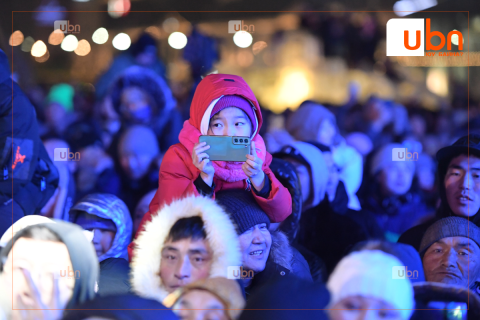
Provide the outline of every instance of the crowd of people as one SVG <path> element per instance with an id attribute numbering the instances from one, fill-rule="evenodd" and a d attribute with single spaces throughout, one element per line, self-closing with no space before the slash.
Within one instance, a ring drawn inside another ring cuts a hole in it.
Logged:
<path id="1" fill-rule="evenodd" d="M 473 117 L 453 128 L 446 113 L 436 113 L 373 97 L 360 104 L 352 84 L 350 100 L 343 106 L 328 106 L 316 101 L 305 101 L 295 110 L 277 116 L 263 109 L 249 85 L 241 76 L 220 73 L 202 74 L 192 61 L 194 83 L 183 101 L 173 92 L 165 76 L 165 67 L 157 58 L 155 42 L 144 34 L 127 53 L 119 57 L 99 80 L 95 92 L 64 83 L 53 86 L 44 100 L 27 96 L 12 79 L 7 56 L 0 50 L 0 131 L 1 162 L 4 180 L 0 181 L 0 319 L 304 319 L 449 319 L 444 311 L 453 308 L 470 319 L 480 318 L 480 136 Z M 240 162 L 210 160 L 208 143 L 199 141 L 201 136 L 237 136 L 250 138 L 250 153 Z"/>

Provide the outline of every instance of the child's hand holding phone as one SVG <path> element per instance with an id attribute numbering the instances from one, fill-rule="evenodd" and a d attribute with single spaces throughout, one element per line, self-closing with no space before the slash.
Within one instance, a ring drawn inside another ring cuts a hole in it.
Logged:
<path id="1" fill-rule="evenodd" d="M 262 190 L 264 186 L 265 180 L 265 174 L 262 169 L 263 162 L 257 155 L 255 147 L 255 142 L 251 141 L 250 155 L 246 155 L 247 159 L 245 163 L 243 163 L 242 168 L 245 174 L 249 177 L 252 184 L 254 188 L 258 191 Z"/>
<path id="2" fill-rule="evenodd" d="M 208 185 L 212 187 L 215 170 L 209 158 L 209 155 L 205 151 L 211 147 L 205 143 L 207 142 L 203 142 L 199 143 L 196 143 L 193 149 L 192 156 L 192 161 L 196 168 L 200 170 L 200 175 L 204 181 Z"/>

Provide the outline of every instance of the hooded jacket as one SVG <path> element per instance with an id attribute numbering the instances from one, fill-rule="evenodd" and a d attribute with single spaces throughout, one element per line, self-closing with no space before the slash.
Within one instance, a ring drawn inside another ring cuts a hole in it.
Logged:
<path id="1" fill-rule="evenodd" d="M 90 194 L 82 199 L 70 210 L 71 222 L 76 222 L 76 213 L 83 212 L 97 216 L 103 219 L 108 219 L 113 221 L 116 227 L 116 233 L 112 245 L 108 251 L 97 259 L 101 262 L 109 258 L 122 258 L 128 261 L 127 252 L 127 247 L 130 242 L 132 231 L 132 220 L 129 212 L 124 202 L 114 195 L 108 194 Z"/>
<path id="2" fill-rule="evenodd" d="M 41 226 L 46 228 L 52 232 L 66 245 L 72 264 L 73 270 L 79 271 L 82 276 L 75 280 L 72 296 L 65 308 L 70 309 L 77 304 L 85 302 L 94 298 L 95 294 L 95 283 L 98 278 L 99 270 L 98 263 L 94 248 L 88 241 L 80 227 L 70 223 L 58 220 L 53 220 L 57 223 L 48 223 L 33 225 L 26 228 L 16 234 L 1 251 L 0 256 L 0 271 L 3 272 L 4 263 L 15 242 L 28 230 L 34 227 Z"/>
<path id="3" fill-rule="evenodd" d="M 270 281 L 277 281 L 286 278 L 294 278 L 301 279 L 308 282 L 313 282 L 308 263 L 298 250 L 294 248 L 289 244 L 287 236 L 282 231 L 276 231 L 271 233 L 272 243 L 268 259 L 264 270 L 255 275 L 251 283 L 245 290 L 248 300 L 251 294 Z"/>
<path id="4" fill-rule="evenodd" d="M 152 220 L 146 223 L 143 231 L 139 232 L 137 239 L 133 242 L 136 252 L 131 263 L 131 283 L 135 293 L 145 298 L 155 299 L 161 303 L 169 293 L 162 282 L 159 272 L 162 256 L 161 257 L 162 248 L 167 238 L 171 228 L 178 219 L 199 216 L 203 221 L 207 240 L 213 252 L 213 260 L 209 277 L 227 276 L 227 267 L 241 265 L 241 258 L 239 240 L 234 226 L 229 217 L 222 208 L 211 199 L 203 197 L 190 196 L 165 206 L 159 211 L 152 215 Z"/>
<path id="5" fill-rule="evenodd" d="M 190 119 L 185 122 L 179 137 L 180 143 L 169 148 L 162 161 L 159 176 L 159 188 L 154 198 L 150 204 L 149 211 L 145 215 L 139 229 L 141 231 L 146 222 L 152 220 L 152 213 L 175 199 L 182 198 L 189 195 L 201 195 L 194 183 L 201 173 L 193 164 L 191 154 L 195 143 L 199 142 L 199 136 L 207 134 L 210 116 L 216 102 L 224 95 L 239 95 L 249 101 L 254 109 L 258 124 L 257 129 L 250 138 L 255 142 L 257 155 L 264 161 L 262 169 L 270 182 L 270 192 L 266 198 L 259 196 L 252 190 L 255 200 L 268 216 L 272 222 L 281 222 L 292 213 L 292 202 L 290 193 L 277 179 L 269 167 L 273 157 L 266 150 L 263 139 L 258 133 L 263 122 L 259 104 L 247 83 L 240 76 L 219 74 L 212 74 L 205 77 L 198 86 L 194 96 L 190 110 Z M 246 189 L 250 188 L 243 171 L 239 170 L 238 164 L 221 161 L 214 161 L 215 175 L 213 181 L 215 187 L 213 197 L 217 191 L 231 189 Z M 131 260 L 133 247 L 131 243 L 129 247 L 129 254 Z"/>
<path id="6" fill-rule="evenodd" d="M 0 179 L 0 235 L 16 221 L 26 215 L 38 214 L 54 193 L 58 185 L 58 170 L 50 159 L 40 138 L 35 109 L 21 89 L 11 78 L 10 69 L 7 57 L 4 52 L 0 49 L 0 168 L 3 179 Z M 12 211 L 12 197 L 15 210 Z"/>

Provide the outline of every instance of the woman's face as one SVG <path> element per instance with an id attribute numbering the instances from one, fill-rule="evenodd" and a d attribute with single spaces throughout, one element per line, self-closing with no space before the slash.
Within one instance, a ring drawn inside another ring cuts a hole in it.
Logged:
<path id="1" fill-rule="evenodd" d="M 32 299 L 35 299 L 35 286 L 38 291 L 41 299 L 45 305 L 51 305 L 55 283 L 58 280 L 58 294 L 59 308 L 64 308 L 72 296 L 76 277 L 81 277 L 80 272 L 73 269 L 68 250 L 65 244 L 60 242 L 37 240 L 26 238 L 19 238 L 13 246 L 8 256 L 4 268 L 5 278 L 5 283 L 0 285 L 3 289 L 8 288 L 4 292 L 13 293 L 13 308 L 22 308 L 18 301 L 23 301 L 23 305 L 32 305 Z"/>
<path id="2" fill-rule="evenodd" d="M 399 310 L 393 310 L 395 307 L 388 303 L 382 300 L 374 298 L 361 296 L 349 296 L 339 301 L 329 309 L 330 320 L 399 320 L 403 320 L 402 316 Z"/>
<path id="3" fill-rule="evenodd" d="M 319 128 L 317 139 L 318 142 L 327 146 L 331 146 L 333 145 L 333 141 L 336 133 L 336 128 L 334 124 L 331 120 L 327 119 L 323 121 L 322 122 Z"/>
<path id="4" fill-rule="evenodd" d="M 234 107 L 228 107 L 215 114 L 210 120 L 208 135 L 227 136 L 234 136 L 251 137 L 252 133 L 252 124 L 249 118 L 244 111 L 238 108 Z"/>

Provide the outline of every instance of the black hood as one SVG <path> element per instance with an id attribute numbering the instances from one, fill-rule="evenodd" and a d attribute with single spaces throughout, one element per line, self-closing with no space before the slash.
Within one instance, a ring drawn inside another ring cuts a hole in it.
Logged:
<path id="1" fill-rule="evenodd" d="M 10 67 L 8 59 L 5 53 L 0 48 L 0 83 L 1 83 L 10 78 L 11 74 L 10 71 Z"/>

